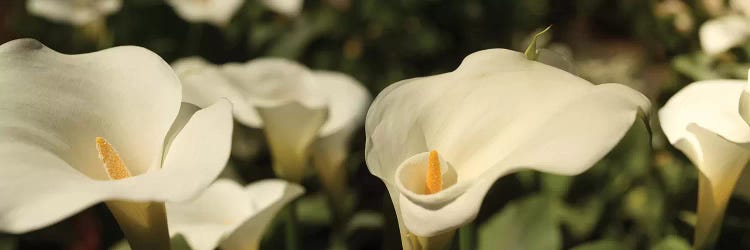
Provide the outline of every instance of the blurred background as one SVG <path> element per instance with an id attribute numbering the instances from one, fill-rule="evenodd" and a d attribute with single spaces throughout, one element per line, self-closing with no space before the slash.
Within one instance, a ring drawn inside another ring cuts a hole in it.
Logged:
<path id="1" fill-rule="evenodd" d="M 730 11 L 722 0 L 308 0 L 297 15 L 279 14 L 257 0 L 247 0 L 224 26 L 184 21 L 164 0 L 124 0 L 120 10 L 109 15 L 101 22 L 80 26 L 33 15 L 27 9 L 26 0 L 0 0 L 0 43 L 23 37 L 34 38 L 62 53 L 83 53 L 121 45 L 138 45 L 152 50 L 169 62 L 188 56 L 200 56 L 214 63 L 239 62 L 266 56 L 290 58 L 315 69 L 335 70 L 349 74 L 367 86 L 373 96 L 392 83 L 403 79 L 452 71 L 470 52 L 490 48 L 526 49 L 530 36 L 549 25 L 553 26 L 541 42 L 543 46 L 567 57 L 578 75 L 595 83 L 617 82 L 633 87 L 648 96 L 657 108 L 682 87 L 696 80 L 719 78 L 745 79 L 750 63 L 750 42 L 717 56 L 709 56 L 702 52 L 697 32 L 704 22 Z M 593 168 L 579 176 L 565 177 L 528 171 L 507 176 L 498 180 L 486 197 L 475 224 L 478 249 L 688 249 L 693 229 L 697 191 L 697 172 L 687 159 L 667 142 L 655 120 L 650 134 L 645 124 L 636 124 L 618 146 Z M 340 237 L 344 244 L 330 247 L 332 216 L 315 177 L 304 181 L 307 192 L 298 203 L 304 249 L 399 249 L 400 243 L 393 207 L 382 182 L 370 174 L 364 162 L 364 132 L 362 128 L 354 137 L 347 165 L 350 171 L 350 185 L 354 191 L 351 203 L 355 213 Z M 51 227 L 22 235 L 0 235 L 0 249 L 104 249 L 122 247 L 122 234 L 106 208 L 100 204 Z M 247 182 L 273 177 L 268 149 L 260 132 L 237 124 L 232 158 L 224 175 Z M 750 249 L 750 203 L 740 195 L 730 201 L 716 249 Z M 262 243 L 262 249 L 283 249 L 282 223 L 273 223 Z"/>

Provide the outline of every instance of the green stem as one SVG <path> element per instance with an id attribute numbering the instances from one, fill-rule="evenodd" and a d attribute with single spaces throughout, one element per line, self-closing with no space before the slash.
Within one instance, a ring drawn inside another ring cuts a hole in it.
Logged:
<path id="1" fill-rule="evenodd" d="M 296 211 L 297 205 L 297 201 L 291 201 L 287 207 L 286 214 L 287 218 L 285 230 L 286 230 L 285 234 L 286 238 L 286 250 L 299 250 L 298 237 L 298 230 L 297 226 L 298 224 Z"/>
<path id="2" fill-rule="evenodd" d="M 475 229 L 473 223 L 469 223 L 459 229 L 459 249 L 462 250 L 470 250 L 474 249 L 474 233 Z"/>

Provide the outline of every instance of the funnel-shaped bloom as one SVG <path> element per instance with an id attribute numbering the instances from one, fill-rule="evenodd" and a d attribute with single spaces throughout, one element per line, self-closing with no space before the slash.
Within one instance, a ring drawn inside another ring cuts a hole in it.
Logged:
<path id="1" fill-rule="evenodd" d="M 190 22 L 206 22 L 218 26 L 224 26 L 228 24 L 231 19 L 244 2 L 243 0 L 167 0 L 166 2 L 173 7 L 176 13 L 182 18 Z"/>
<path id="2" fill-rule="evenodd" d="M 27 8 L 28 12 L 35 15 L 47 18 L 54 21 L 69 23 L 74 25 L 81 26 L 103 18 L 118 11 L 121 8 L 122 0 L 27 0 Z"/>
<path id="3" fill-rule="evenodd" d="M 187 200 L 198 194 L 214 180 L 226 163 L 230 150 L 232 124 L 230 103 L 224 99 L 202 110 L 181 101 L 181 84 L 169 65 L 150 51 L 137 47 L 119 47 L 88 54 L 72 55 L 60 54 L 31 39 L 20 39 L 0 45 L 0 156 L 3 162 L 0 173 L 0 232 L 23 233 L 50 225 L 99 202 L 106 202 L 132 246 L 137 249 L 165 249 L 168 239 L 163 202 Z"/>
<path id="4" fill-rule="evenodd" d="M 623 85 L 615 84 L 594 85 L 587 81 L 564 71 L 535 61 L 527 60 L 522 53 L 500 49 L 478 51 L 468 56 L 454 72 L 405 80 L 393 84 L 381 92 L 370 107 L 366 120 L 366 159 L 369 170 L 386 184 L 398 216 L 404 249 L 412 249 L 421 242 L 413 238 L 443 236 L 475 218 L 486 193 L 495 181 L 502 176 L 521 169 L 533 169 L 557 174 L 574 175 L 585 171 L 611 150 L 629 129 L 640 114 L 649 108 L 650 103 L 643 95 Z"/>
<path id="5" fill-rule="evenodd" d="M 704 51 L 710 55 L 722 53 L 734 47 L 747 42 L 750 37 L 750 1 L 744 0 L 731 0 L 731 12 L 719 17 L 707 21 L 700 27 L 699 34 L 701 45 Z"/>
<path id="6" fill-rule="evenodd" d="M 695 231 L 694 248 L 701 249 L 711 246 L 718 233 L 726 206 L 735 185 L 750 157 L 750 148 L 746 147 L 750 139 L 750 128 L 740 114 L 740 97 L 746 82 L 739 80 L 711 80 L 693 83 L 682 89 L 671 98 L 659 112 L 662 129 L 671 143 L 685 154 L 700 171 L 698 202 L 697 210 L 698 218 Z"/>
<path id="7" fill-rule="evenodd" d="M 341 73 L 322 71 L 311 71 L 305 67 L 289 60 L 270 58 L 256 59 L 243 64 L 212 65 L 198 58 L 187 58 L 174 63 L 174 67 L 182 80 L 185 101 L 204 106 L 222 97 L 228 98 L 235 104 L 234 115 L 239 122 L 251 127 L 264 129 L 271 151 L 275 171 L 279 177 L 298 183 L 302 178 L 311 154 L 324 184 L 331 186 L 341 186 L 341 179 L 345 174 L 342 164 L 348 153 L 348 142 L 351 135 L 361 124 L 370 96 L 364 87 L 354 79 Z"/>
<path id="8" fill-rule="evenodd" d="M 194 200 L 182 203 L 167 203 L 167 210 L 169 227 L 171 235 L 182 234 L 193 250 L 211 250 L 217 247 L 226 250 L 257 250 L 261 239 L 267 227 L 281 208 L 302 194 L 304 190 L 301 186 L 281 180 L 262 180 L 243 187 L 233 181 L 222 179 L 212 184 L 203 194 Z"/>

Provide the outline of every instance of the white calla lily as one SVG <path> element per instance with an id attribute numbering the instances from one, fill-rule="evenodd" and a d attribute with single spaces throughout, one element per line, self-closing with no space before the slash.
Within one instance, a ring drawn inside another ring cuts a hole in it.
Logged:
<path id="1" fill-rule="evenodd" d="M 351 135 L 361 124 L 370 96 L 366 89 L 354 79 L 341 73 L 322 71 L 312 71 L 301 65 L 288 60 L 271 58 L 256 59 L 243 64 L 213 65 L 197 58 L 188 58 L 177 61 L 173 65 L 181 78 L 184 86 L 185 101 L 201 106 L 223 96 L 229 99 L 235 104 L 234 116 L 237 120 L 246 126 L 264 129 L 270 146 L 273 159 L 274 169 L 279 176 L 293 182 L 301 181 L 311 154 L 314 164 L 326 186 L 330 189 L 337 190 L 346 182 L 343 164 L 348 152 L 348 143 Z"/>
<path id="2" fill-rule="evenodd" d="M 167 210 L 168 220 L 171 236 L 182 234 L 193 250 L 211 250 L 217 247 L 226 250 L 258 249 L 260 241 L 267 227 L 272 221 L 275 216 L 285 205 L 304 193 L 304 189 L 299 185 L 280 180 L 262 180 L 243 187 L 232 181 L 224 179 L 219 179 L 194 200 L 181 203 L 167 203 Z"/>
<path id="3" fill-rule="evenodd" d="M 533 169 L 557 174 L 572 175 L 585 171 L 612 149 L 629 129 L 640 113 L 649 109 L 650 103 L 643 95 L 623 85 L 615 84 L 594 85 L 587 81 L 564 71 L 535 61 L 527 60 L 522 53 L 500 49 L 478 51 L 468 56 L 455 71 L 433 76 L 409 79 L 393 84 L 381 92 L 370 107 L 366 120 L 366 159 L 369 170 L 384 182 L 391 196 L 401 228 L 402 242 L 405 249 L 420 249 L 425 238 L 442 238 L 475 218 L 486 193 L 495 181 L 502 176 L 521 169 Z M 428 186 L 437 186 L 436 191 Z"/>
<path id="4" fill-rule="evenodd" d="M 103 18 L 120 10 L 122 4 L 122 0 L 28 0 L 26 6 L 29 13 L 39 16 L 47 18 L 54 21 L 69 23 L 74 25 L 81 26 Z"/>
<path id="5" fill-rule="evenodd" d="M 198 23 L 205 22 L 221 27 L 226 26 L 234 15 L 242 5 L 244 1 L 242 0 L 167 0 L 166 2 L 173 7 L 176 13 L 185 20 Z"/>
<path id="6" fill-rule="evenodd" d="M 66 55 L 54 51 L 31 39 L 20 39 L 0 45 L 0 116 L 0 157 L 5 162 L 0 170 L 0 232 L 22 233 L 48 226 L 99 202 L 106 202 L 132 246 L 137 249 L 164 249 L 169 245 L 163 202 L 187 200 L 196 195 L 213 181 L 224 166 L 229 157 L 232 129 L 231 104 L 225 99 L 203 109 L 181 102 L 181 85 L 173 70 L 158 56 L 140 47 L 118 47 L 88 54 Z"/>
<path id="7" fill-rule="evenodd" d="M 261 0 L 268 8 L 278 13 L 288 16 L 294 17 L 299 15 L 302 9 L 304 2 L 303 0 Z"/>
<path id="8" fill-rule="evenodd" d="M 734 47 L 742 44 L 746 42 L 750 39 L 750 1 L 742 0 L 733 0 L 731 3 L 732 11 L 727 14 L 707 21 L 701 25 L 699 32 L 700 42 L 704 52 L 710 55 L 720 54 Z"/>
<path id="9" fill-rule="evenodd" d="M 750 128 L 739 113 L 740 99 L 746 82 L 738 80 L 710 80 L 693 83 L 682 89 L 671 98 L 659 112 L 661 126 L 671 144 L 682 151 L 700 171 L 698 206 L 698 218 L 695 231 L 694 247 L 702 249 L 713 244 L 719 230 L 725 209 L 734 187 L 750 157 L 750 148 L 746 147 L 750 139 Z"/>

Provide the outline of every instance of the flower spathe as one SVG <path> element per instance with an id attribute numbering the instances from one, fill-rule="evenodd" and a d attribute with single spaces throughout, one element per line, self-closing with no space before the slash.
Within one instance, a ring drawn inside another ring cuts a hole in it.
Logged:
<path id="1" fill-rule="evenodd" d="M 206 22 L 221 27 L 226 26 L 234 15 L 242 5 L 244 1 L 242 0 L 167 0 L 166 2 L 173 7 L 178 16 L 190 22 L 197 22 L 195 23 Z"/>
<path id="2" fill-rule="evenodd" d="M 744 0 L 732 0 L 730 3 L 731 9 L 729 13 L 707 21 L 700 27 L 699 34 L 700 42 L 704 52 L 710 55 L 722 53 L 734 47 L 747 42 L 750 37 L 750 1 Z"/>
<path id="3" fill-rule="evenodd" d="M 168 220 L 171 236 L 182 234 L 193 250 L 210 250 L 219 247 L 226 250 L 258 249 L 260 241 L 266 229 L 280 209 L 288 203 L 304 193 L 304 189 L 299 185 L 276 179 L 258 181 L 243 187 L 233 181 L 225 179 L 220 179 L 210 186 L 196 199 L 181 203 L 167 203 L 167 210 Z"/>
<path id="4" fill-rule="evenodd" d="M 27 10 L 32 14 L 50 19 L 54 21 L 64 22 L 79 26 L 85 25 L 105 17 L 120 10 L 122 4 L 122 0 L 28 0 L 26 3 Z"/>
<path id="5" fill-rule="evenodd" d="M 746 145 L 750 140 L 750 128 L 741 115 L 742 105 L 750 105 L 745 97 L 740 102 L 746 82 L 739 80 L 710 80 L 692 83 L 674 95 L 659 112 L 662 129 L 672 145 L 681 150 L 699 170 L 698 214 L 694 239 L 694 247 L 701 249 L 711 246 L 716 238 L 726 206 L 735 185 L 750 157 L 750 150 Z"/>
<path id="6" fill-rule="evenodd" d="M 173 66 L 182 80 L 185 101 L 201 106 L 223 97 L 230 99 L 235 105 L 234 116 L 238 121 L 246 126 L 263 129 L 267 137 L 273 159 L 274 169 L 278 176 L 293 182 L 299 182 L 302 178 L 311 154 L 315 165 L 322 177 L 340 184 L 343 169 L 342 165 L 348 152 L 348 142 L 351 135 L 361 124 L 370 96 L 366 89 L 354 79 L 341 73 L 326 71 L 313 71 L 295 62 L 277 58 L 260 58 L 242 64 L 234 63 L 217 66 L 198 58 L 187 58 L 175 62 Z"/>
<path id="7" fill-rule="evenodd" d="M 649 109 L 650 103 L 643 95 L 623 85 L 615 84 L 594 85 L 589 82 L 564 71 L 535 61 L 527 60 L 522 53 L 500 49 L 478 51 L 468 56 L 454 72 L 405 80 L 392 84 L 378 95 L 368 111 L 365 126 L 367 135 L 366 158 L 369 171 L 385 183 L 395 207 L 401 230 L 404 249 L 413 249 L 411 236 L 430 237 L 443 235 L 474 219 L 488 189 L 501 176 L 522 169 L 533 169 L 558 174 L 571 175 L 583 172 L 605 155 L 625 134 L 639 115 Z M 431 194 L 425 193 L 429 165 L 438 162 L 442 185 L 441 191 Z M 435 150 L 437 157 L 428 157 Z"/>
<path id="8" fill-rule="evenodd" d="M 54 51 L 31 39 L 20 39 L 0 45 L 0 127 L 0 157 L 4 162 L 0 172 L 0 232 L 22 233 L 48 226 L 99 202 L 106 202 L 132 246 L 137 249 L 164 247 L 163 242 L 149 242 L 164 235 L 168 240 L 163 202 L 186 200 L 196 195 L 213 181 L 224 166 L 229 156 L 232 126 L 231 105 L 227 100 L 221 100 L 203 109 L 181 102 L 181 86 L 172 68 L 154 53 L 139 47 L 118 47 L 88 54 L 66 55 Z"/>

